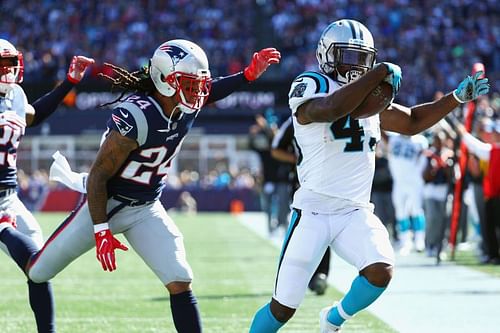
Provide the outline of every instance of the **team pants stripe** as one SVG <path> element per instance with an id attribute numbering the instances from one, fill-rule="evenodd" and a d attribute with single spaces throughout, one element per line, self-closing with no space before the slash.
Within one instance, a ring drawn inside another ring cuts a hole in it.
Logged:
<path id="1" fill-rule="evenodd" d="M 280 268 L 287 248 L 291 238 L 295 230 L 299 223 L 302 213 L 302 211 L 294 208 L 289 227 L 283 243 L 282 250 L 280 256 L 276 278 L 275 283 L 275 289 L 276 291 L 279 274 Z"/>
<path id="2" fill-rule="evenodd" d="M 73 210 L 70 214 L 59 226 L 52 234 L 47 240 L 41 250 L 36 253 L 30 260 L 27 266 L 29 270 L 37 261 L 39 257 L 47 246 L 49 244 L 72 222 L 77 214 L 87 201 L 87 197 L 85 194 L 82 199 L 78 205 L 75 210 Z"/>

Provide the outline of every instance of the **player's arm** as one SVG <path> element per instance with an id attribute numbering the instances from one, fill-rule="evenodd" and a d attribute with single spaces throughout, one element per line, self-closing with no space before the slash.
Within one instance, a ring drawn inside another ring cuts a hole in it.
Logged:
<path id="1" fill-rule="evenodd" d="M 80 82 L 83 77 L 88 66 L 94 63 L 93 59 L 82 56 L 74 56 L 71 63 L 65 80 L 50 92 L 38 99 L 32 104 L 33 108 L 27 108 L 26 113 L 26 122 L 28 127 L 39 125 L 41 123 L 51 115 L 57 108 L 67 94 L 74 86 Z"/>
<path id="2" fill-rule="evenodd" d="M 324 97 L 309 100 L 298 107 L 295 115 L 299 123 L 303 125 L 315 122 L 333 122 L 345 116 L 356 109 L 372 91 L 383 80 L 394 71 L 399 71 L 398 83 L 397 84 L 399 89 L 399 83 L 401 76 L 399 67 L 389 63 L 381 63 L 376 66 L 358 79 L 343 86 L 331 94 Z"/>
<path id="3" fill-rule="evenodd" d="M 246 85 L 258 79 L 267 69 L 270 65 L 279 63 L 281 56 L 279 51 L 274 48 L 266 48 L 256 52 L 255 52 L 249 65 L 241 72 L 228 76 L 216 79 L 213 81 L 211 91 L 206 103 L 209 104 L 222 99 L 234 92 L 237 91 Z"/>
<path id="4" fill-rule="evenodd" d="M 115 248 L 126 250 L 126 247 L 113 237 L 109 229 L 106 206 L 108 199 L 107 182 L 115 175 L 126 160 L 130 153 L 138 147 L 137 141 L 125 136 L 114 130 L 111 130 L 99 149 L 97 156 L 89 172 L 87 183 L 88 205 L 94 228 L 96 243 L 97 258 L 101 263 L 104 270 L 113 271 L 116 267 L 114 253 Z"/>
<path id="5" fill-rule="evenodd" d="M 380 118 L 381 128 L 385 130 L 392 131 L 408 135 L 413 135 L 419 133 L 435 124 L 450 112 L 461 104 L 474 100 L 479 96 L 489 92 L 488 78 L 481 78 L 482 72 L 477 72 L 473 77 L 469 76 L 464 79 L 459 85 L 457 89 L 435 101 L 418 105 L 411 107 L 407 107 L 393 103 L 387 109 L 380 113 Z"/>

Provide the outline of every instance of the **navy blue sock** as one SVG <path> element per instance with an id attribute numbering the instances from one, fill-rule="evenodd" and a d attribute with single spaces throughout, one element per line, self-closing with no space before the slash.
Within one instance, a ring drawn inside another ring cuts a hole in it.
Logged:
<path id="1" fill-rule="evenodd" d="M 170 295 L 170 303 L 174 324 L 176 328 L 179 333 L 202 333 L 201 321 L 196 299 L 191 290 L 179 294 Z"/>
<path id="2" fill-rule="evenodd" d="M 51 285 L 49 282 L 40 283 L 36 283 L 30 280 L 28 280 L 29 297 L 30 305 L 35 316 L 38 332 L 39 333 L 56 333 L 54 302 Z"/>
<path id="3" fill-rule="evenodd" d="M 38 252 L 38 247 L 33 240 L 24 234 L 14 229 L 10 228 L 5 228 L 0 234 L 0 241 L 6 245 L 11 256 L 24 273 L 30 257 Z"/>

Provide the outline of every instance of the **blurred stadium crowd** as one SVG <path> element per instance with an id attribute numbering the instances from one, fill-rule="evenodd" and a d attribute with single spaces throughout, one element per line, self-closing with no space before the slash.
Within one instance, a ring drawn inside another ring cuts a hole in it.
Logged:
<path id="1" fill-rule="evenodd" d="M 110 62 L 133 70 L 147 64 L 149 56 L 160 42 L 174 38 L 185 38 L 195 41 L 206 50 L 213 76 L 225 75 L 241 70 L 255 50 L 261 47 L 274 46 L 282 52 L 281 64 L 270 70 L 263 79 L 288 85 L 293 77 L 306 69 L 317 70 L 315 51 L 320 33 L 327 24 L 339 18 L 352 18 L 363 22 L 372 32 L 380 61 L 388 61 L 401 65 L 403 72 L 403 83 L 397 101 L 409 105 L 432 99 L 437 90 L 448 91 L 454 88 L 475 62 L 481 62 L 485 65 L 492 89 L 491 95 L 478 101 L 477 120 L 473 128 L 475 135 L 487 141 L 481 134 L 495 131 L 499 126 L 484 126 L 488 119 L 494 124 L 500 117 L 500 96 L 498 92 L 500 81 L 500 2 L 496 0 L 442 0 L 384 0 L 380 1 L 342 0 L 300 0 L 296 1 L 276 0 L 240 0 L 236 1 L 214 0 L 119 1 L 113 0 L 91 1 L 26 1 L 4 0 L 1 7 L 0 36 L 12 42 L 25 54 L 25 82 L 40 83 L 63 78 L 69 61 L 74 54 L 85 54 L 97 59 L 92 74 L 104 71 L 103 62 Z M 179 189 L 208 188 L 254 188 L 261 192 L 266 181 L 263 170 L 230 170 L 221 165 L 204 175 L 194 170 L 183 170 L 169 179 L 171 188 Z M 48 181 L 46 173 L 42 171 L 31 176 L 20 174 L 20 196 L 30 209 L 37 210 L 43 203 Z M 468 172 L 467 183 L 481 184 L 481 175 Z M 448 149 L 456 151 L 457 141 L 448 140 Z M 469 220 L 477 226 L 480 216 L 476 212 Z M 467 221 L 460 240 L 467 241 Z M 451 195 L 454 179 L 450 179 L 447 195 Z M 429 143 L 432 143 L 432 133 L 428 133 Z M 462 117 L 462 110 L 457 110 L 457 116 Z M 276 124 L 269 124 L 274 132 Z M 271 183 L 283 180 L 270 179 Z"/>
<path id="2" fill-rule="evenodd" d="M 73 54 L 86 54 L 96 59 L 99 65 L 106 61 L 133 69 L 147 64 L 149 56 L 160 41 L 175 38 L 187 38 L 195 41 L 206 50 L 214 76 L 229 74 L 241 70 L 253 52 L 259 47 L 273 45 L 282 51 L 282 64 L 267 75 L 267 79 L 289 79 L 306 68 L 313 69 L 317 68 L 314 52 L 320 32 L 329 23 L 337 18 L 349 17 L 363 22 L 372 32 L 378 52 L 378 59 L 399 64 L 404 71 L 403 88 L 398 96 L 401 102 L 411 104 L 430 99 L 436 90 L 449 90 L 468 72 L 472 63 L 479 61 L 485 64 L 493 87 L 498 86 L 500 67 L 500 28 L 499 3 L 495 0 L 472 1 L 390 0 L 379 1 L 315 0 L 288 1 L 284 0 L 250 0 L 228 1 L 223 0 L 111 1 L 27 1 L 22 4 L 14 0 L 3 0 L 1 8 L 0 37 L 10 41 L 25 52 L 26 81 L 42 81 L 54 77 L 63 78 L 67 64 Z M 102 69 L 96 65 L 94 73 Z"/>

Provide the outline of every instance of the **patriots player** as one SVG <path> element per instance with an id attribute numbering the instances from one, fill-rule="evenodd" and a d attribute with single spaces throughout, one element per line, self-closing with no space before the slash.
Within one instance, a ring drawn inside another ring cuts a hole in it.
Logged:
<path id="1" fill-rule="evenodd" d="M 422 252 L 425 248 L 425 219 L 423 205 L 423 192 L 424 182 L 423 177 L 419 177 L 423 172 L 425 168 L 427 159 L 423 156 L 423 152 L 428 146 L 428 141 L 424 136 L 419 134 L 411 136 L 401 135 L 386 135 L 388 146 L 388 158 L 389 166 L 393 179 L 392 201 L 394 205 L 396 220 L 399 230 L 400 249 L 399 254 L 407 256 L 413 247 L 418 252 Z"/>
<path id="2" fill-rule="evenodd" d="M 337 254 L 358 269 L 359 275 L 354 278 L 350 289 L 339 303 L 320 311 L 320 329 L 322 333 L 339 332 L 343 323 L 377 299 L 385 290 L 392 276 L 394 256 L 387 230 L 373 212 L 373 207 L 369 201 L 375 165 L 375 146 L 380 138 L 380 128 L 411 136 L 431 126 L 459 105 L 488 92 L 487 79 L 481 79 L 477 76 L 464 78 L 456 90 L 433 102 L 409 107 L 392 103 L 380 114 L 358 120 L 349 116 L 378 85 L 384 80 L 393 86 L 393 99 L 398 92 L 401 81 L 401 71 L 399 66 L 386 62 L 375 64 L 376 51 L 371 33 L 365 26 L 355 20 L 343 19 L 327 25 L 320 38 L 316 52 L 320 70 L 301 73 L 292 83 L 289 95 L 289 104 L 292 112 L 296 144 L 300 153 L 297 166 L 300 187 L 295 193 L 292 205 L 293 211 L 289 228 L 280 256 L 272 299 L 256 312 L 250 328 L 251 333 L 275 333 L 291 318 L 302 301 L 310 279 L 329 245 Z"/>
<path id="3" fill-rule="evenodd" d="M 72 61 L 67 75 L 67 79 L 48 94 L 35 101 L 32 105 L 28 103 L 25 93 L 19 84 L 23 81 L 24 65 L 22 52 L 18 51 L 9 41 L 0 38 L 0 209 L 3 221 L 16 224 L 19 231 L 31 239 L 33 250 L 39 250 L 43 244 L 43 237 L 40 227 L 33 216 L 26 208 L 17 196 L 17 178 L 16 155 L 20 141 L 25 132 L 25 128 L 38 125 L 54 112 L 67 93 L 81 80 L 87 67 L 95 60 L 81 56 L 75 56 Z M 38 332 L 43 333 L 55 332 L 53 296 L 49 282 L 36 283 L 29 278 L 28 283 L 30 304 L 35 316 Z M 9 255 L 6 247 L 0 243 L 0 248 Z"/>
<path id="4" fill-rule="evenodd" d="M 29 241 L 6 223 L 0 223 L 0 240 L 5 243 L 21 267 L 27 267 L 27 273 L 32 280 L 38 282 L 48 281 L 75 259 L 95 246 L 97 258 L 105 271 L 116 270 L 115 249 L 128 249 L 112 235 L 122 232 L 131 245 L 166 287 L 170 295 L 170 305 L 175 326 L 178 332 L 191 333 L 201 332 L 201 322 L 196 300 L 191 290 L 192 272 L 186 258 L 182 235 L 158 199 L 164 187 L 164 182 L 170 162 L 177 154 L 187 133 L 192 126 L 203 105 L 225 97 L 247 83 L 259 78 L 270 64 L 278 63 L 281 55 L 275 48 L 268 48 L 255 53 L 249 66 L 242 72 L 212 82 L 207 58 L 204 51 L 196 44 L 186 40 L 171 40 L 160 45 L 153 54 L 148 68 L 132 73 L 111 64 L 118 77 L 110 78 L 113 84 L 134 92 L 115 107 L 108 122 L 101 146 L 88 176 L 87 185 L 88 203 L 85 199 L 47 241 L 41 252 L 32 251 Z"/>

